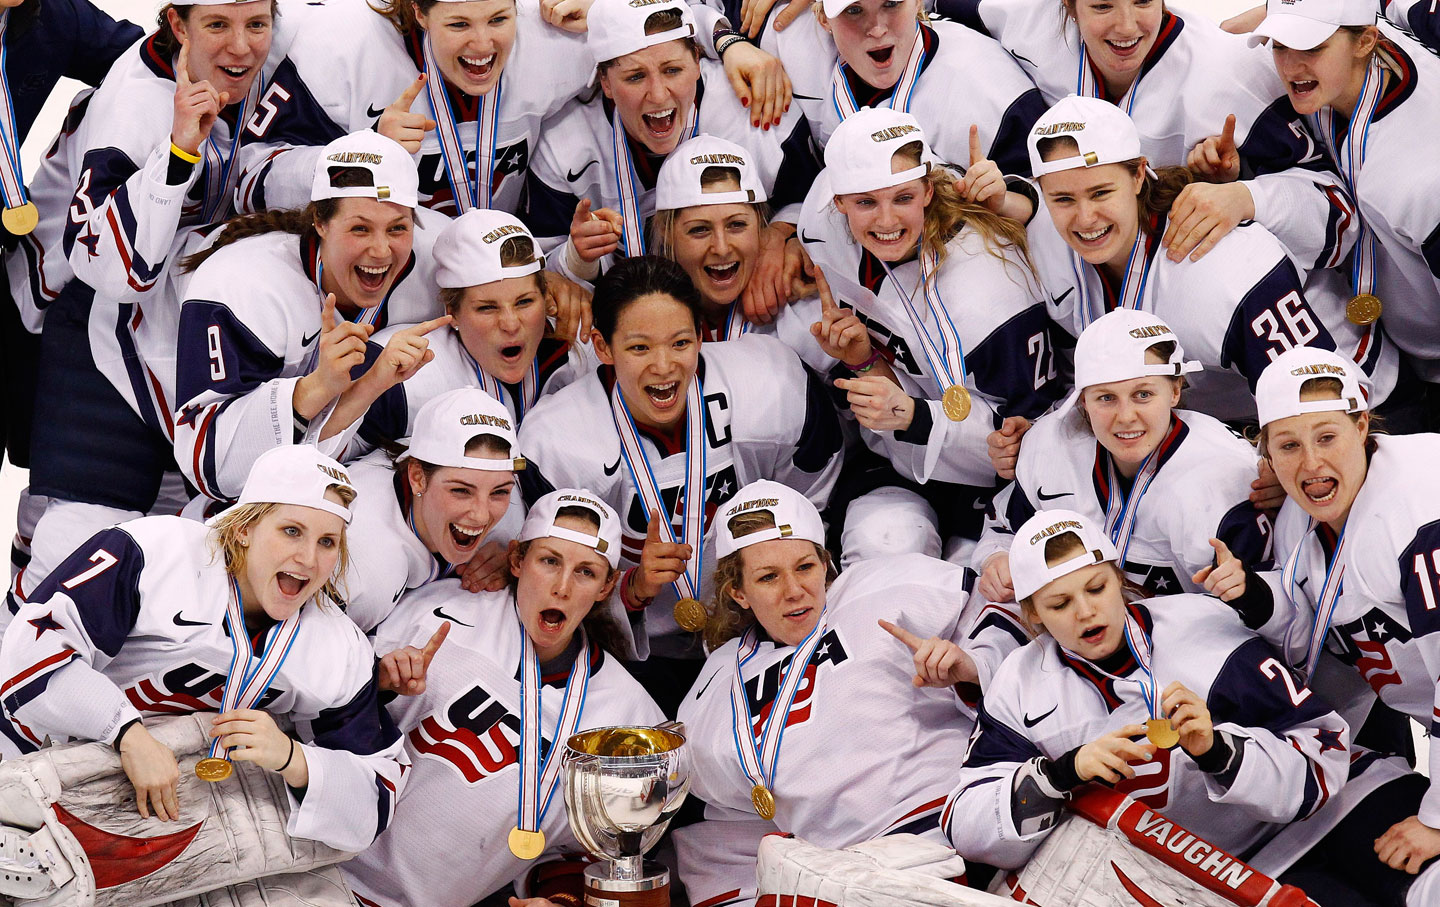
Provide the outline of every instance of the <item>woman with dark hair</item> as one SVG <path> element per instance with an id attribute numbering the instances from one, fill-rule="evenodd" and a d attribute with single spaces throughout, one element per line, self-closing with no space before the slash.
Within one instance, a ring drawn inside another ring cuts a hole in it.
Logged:
<path id="1" fill-rule="evenodd" d="M 767 477 L 799 490 L 818 506 L 825 505 L 840 464 L 841 437 L 836 414 L 824 387 L 783 344 L 771 337 L 751 334 L 722 344 L 702 345 L 699 336 L 700 297 L 682 269 L 672 262 L 649 255 L 622 260 L 597 283 L 593 305 L 596 351 L 603 365 L 598 371 L 543 399 L 521 428 L 520 446 L 530 464 L 521 477 L 528 502 L 558 486 L 588 487 L 622 516 L 624 575 L 618 587 L 636 635 L 636 655 L 654 661 L 637 669 L 647 687 L 671 712 L 701 662 L 697 631 L 705 619 L 699 600 L 709 594 L 713 544 L 709 518 L 746 483 Z"/>

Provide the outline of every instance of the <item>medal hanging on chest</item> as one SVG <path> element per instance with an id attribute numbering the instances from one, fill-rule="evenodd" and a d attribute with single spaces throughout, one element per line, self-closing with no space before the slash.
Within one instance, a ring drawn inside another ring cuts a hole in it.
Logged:
<path id="1" fill-rule="evenodd" d="M 456 206 L 456 217 L 474 208 L 492 208 L 499 127 L 499 115 L 503 85 L 503 75 L 488 94 L 482 96 L 476 124 L 477 138 L 473 168 L 468 162 L 465 149 L 459 136 L 455 114 L 446 90 L 444 77 L 437 64 L 431 39 L 427 30 L 423 42 L 427 100 L 435 123 L 447 177 Z"/>
<path id="2" fill-rule="evenodd" d="M 887 263 L 881 262 L 893 287 L 900 298 L 923 351 L 929 372 L 941 391 L 942 410 L 950 421 L 961 422 L 968 416 L 972 408 L 971 394 L 964 386 L 966 370 L 963 346 L 958 332 L 940 294 L 937 256 L 922 240 L 920 258 L 921 281 L 924 297 L 934 332 L 927 328 L 922 314 Z"/>
<path id="3" fill-rule="evenodd" d="M 1170 720 L 1162 714 L 1159 698 L 1159 688 L 1153 672 L 1153 649 L 1151 639 L 1134 615 L 1127 611 L 1124 629 L 1124 638 L 1137 664 L 1137 669 L 1141 675 L 1140 684 L 1147 711 L 1146 730 L 1147 739 L 1154 745 L 1162 749 L 1171 749 L 1179 743 L 1180 736 Z"/>
<path id="4" fill-rule="evenodd" d="M 236 168 L 237 151 L 242 139 L 250 112 L 257 106 L 263 88 L 262 81 L 257 74 L 237 116 L 232 131 L 228 152 L 222 151 L 217 141 L 213 128 L 200 150 L 203 161 L 203 176 L 205 192 L 201 224 L 212 224 L 226 218 L 232 210 L 235 187 L 239 174 Z"/>
<path id="5" fill-rule="evenodd" d="M 4 209 L 0 214 L 0 222 L 9 233 L 18 237 L 31 233 L 38 224 L 38 210 L 26 193 L 20 150 L 20 140 L 16 125 L 8 73 L 9 59 L 9 8 L 0 13 L 0 194 Z"/>

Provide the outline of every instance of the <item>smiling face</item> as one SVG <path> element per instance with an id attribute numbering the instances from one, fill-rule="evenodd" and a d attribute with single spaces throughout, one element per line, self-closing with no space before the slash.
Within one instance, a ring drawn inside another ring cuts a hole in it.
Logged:
<path id="1" fill-rule="evenodd" d="M 694 104 L 700 72 L 698 60 L 693 46 L 683 40 L 672 40 L 619 57 L 601 70 L 600 83 L 606 97 L 613 101 L 627 134 L 655 154 L 669 154 L 683 139 L 684 125 Z"/>
<path id="2" fill-rule="evenodd" d="M 1138 75 L 1146 57 L 1154 46 L 1163 19 L 1164 7 L 1161 0 L 1074 0 L 1073 13 L 1088 56 L 1102 73 L 1109 91 L 1118 96 L 1126 91 Z"/>
<path id="3" fill-rule="evenodd" d="M 761 227 L 760 218 L 754 206 L 743 203 L 693 206 L 675 212 L 670 241 L 671 257 L 687 272 L 708 307 L 728 306 L 737 299 L 747 285 L 759 255 Z"/>
<path id="4" fill-rule="evenodd" d="M 392 203 L 368 198 L 342 198 L 338 200 L 336 215 L 329 220 L 315 223 L 321 242 L 321 257 L 324 267 L 322 282 L 324 292 L 336 294 L 337 305 L 347 308 L 371 308 L 383 303 L 409 260 L 413 244 L 413 213 L 411 209 Z"/>
<path id="5" fill-rule="evenodd" d="M 841 58 L 862 81 L 876 89 L 890 89 L 899 81 L 917 38 L 916 26 L 919 4 L 918 0 L 855 0 L 832 19 L 817 10 L 820 24 L 832 35 Z"/>
<path id="6" fill-rule="evenodd" d="M 779 644 L 790 646 L 799 645 L 817 624 L 826 601 L 826 565 L 813 542 L 802 539 L 772 539 L 751 545 L 737 552 L 741 559 L 740 578 L 731 591 L 731 596 L 741 607 L 751 611 L 769 636 Z"/>
<path id="7" fill-rule="evenodd" d="M 514 472 L 437 466 L 427 478 L 421 464 L 412 460 L 405 465 L 413 498 L 412 514 L 418 534 L 429 550 L 452 564 L 467 564 L 480 546 L 489 530 L 502 519 L 509 505 L 515 482 Z M 509 457 L 490 450 L 474 450 L 466 455 L 509 462 Z"/>
<path id="8" fill-rule="evenodd" d="M 840 195 L 835 196 L 835 205 L 846 218 L 852 235 L 864 248 L 883 261 L 890 263 L 904 260 L 914 254 L 924 234 L 925 209 L 933 197 L 933 190 L 926 179 L 916 179 L 896 186 L 871 192 Z"/>
<path id="9" fill-rule="evenodd" d="M 1108 562 L 1081 568 L 1050 582 L 1031 597 L 1028 612 L 1063 648 L 1092 662 L 1102 660 L 1114 654 L 1124 643 L 1124 605 L 1120 574 L 1113 563 Z M 1056 561 L 1068 560 L 1079 552 L 1072 552 Z"/>
<path id="10" fill-rule="evenodd" d="M 1289 497 L 1311 516 L 1338 531 L 1343 529 L 1350 509 L 1366 478 L 1368 463 L 1365 450 L 1369 427 L 1369 413 L 1361 413 L 1356 419 L 1343 412 L 1331 411 L 1303 414 L 1273 421 L 1265 427 L 1264 448 L 1280 483 Z M 1322 391 L 1301 394 L 1303 400 L 1338 399 L 1334 395 Z"/>
<path id="11" fill-rule="evenodd" d="M 536 275 L 527 275 L 467 288 L 451 310 L 463 346 L 486 373 L 505 383 L 513 384 L 521 382 L 534 360 L 547 328 L 546 299 Z"/>
<path id="12" fill-rule="evenodd" d="M 574 634 L 597 601 L 608 598 L 619 575 L 594 548 L 566 539 L 543 537 L 530 541 L 523 551 L 512 547 L 510 561 L 512 574 L 517 578 L 516 601 L 521 621 L 542 663 L 558 656 L 568 647 Z M 565 515 L 562 510 L 555 523 L 558 527 L 593 535 L 598 530 L 593 517 Z"/>
<path id="13" fill-rule="evenodd" d="M 1061 237 L 1089 264 L 1117 269 L 1122 274 L 1138 233 L 1139 223 L 1138 195 L 1143 185 L 1143 164 L 1133 175 L 1124 163 L 1082 167 L 1045 174 L 1040 179 L 1041 189 L 1054 226 Z"/>
<path id="14" fill-rule="evenodd" d="M 631 302 L 620 312 L 609 342 L 596 331 L 594 345 L 598 358 L 615 369 L 616 383 L 633 418 L 641 425 L 664 430 L 680 423 L 685 417 L 686 394 L 698 368 L 700 343 L 691 311 L 685 304 L 665 293 L 650 293 Z"/>
<path id="15" fill-rule="evenodd" d="M 441 73 L 446 82 L 470 96 L 486 95 L 497 85 L 516 40 L 516 0 L 465 0 L 465 2 L 443 2 L 432 4 L 428 13 L 416 7 L 416 19 L 430 37 Z"/>
<path id="16" fill-rule="evenodd" d="M 262 613 L 275 621 L 283 621 L 295 613 L 330 580 L 335 571 L 344 542 L 345 522 L 337 515 L 311 507 L 283 504 L 274 507 L 252 524 L 240 530 L 238 536 L 245 553 L 243 562 L 236 576 L 247 616 L 257 617 Z M 326 498 L 341 504 L 341 499 L 333 492 L 327 492 Z"/>
<path id="17" fill-rule="evenodd" d="M 166 11 L 166 19 L 177 39 L 188 46 L 188 75 L 193 82 L 206 81 L 217 91 L 227 93 L 230 105 L 244 100 L 268 55 L 273 35 L 273 17 L 271 0 L 252 0 L 244 3 L 188 7 L 188 18 L 182 18 L 178 10 L 171 8 Z"/>
<path id="18" fill-rule="evenodd" d="M 1093 385 L 1084 389 L 1081 401 L 1096 439 L 1111 455 L 1118 470 L 1126 477 L 1133 477 L 1143 462 L 1157 447 L 1169 430 L 1172 409 L 1179 403 L 1180 383 L 1172 378 L 1161 376 L 1148 376 L 1129 380 Z"/>
<path id="19" fill-rule="evenodd" d="M 1340 28 L 1325 41 L 1310 50 L 1295 50 L 1272 40 L 1272 55 L 1277 72 L 1285 86 L 1288 97 L 1296 112 L 1303 116 L 1315 113 L 1327 106 L 1336 107 L 1348 116 L 1352 113 L 1362 88 L 1368 59 L 1374 48 L 1377 31 L 1372 27 L 1361 36 Z"/>

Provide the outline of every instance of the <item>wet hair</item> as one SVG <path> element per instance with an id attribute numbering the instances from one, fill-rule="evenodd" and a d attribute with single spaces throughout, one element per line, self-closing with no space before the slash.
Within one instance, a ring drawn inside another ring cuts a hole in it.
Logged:
<path id="1" fill-rule="evenodd" d="M 154 46 L 158 53 L 166 60 L 178 53 L 181 47 L 181 42 L 170 26 L 168 12 L 173 9 L 182 21 L 188 24 L 190 16 L 197 4 L 183 4 L 167 3 L 157 12 L 157 32 Z M 273 20 L 280 16 L 277 0 L 270 0 L 270 12 Z"/>
<path id="2" fill-rule="evenodd" d="M 654 255 L 627 257 L 611 268 L 596 281 L 592 301 L 592 314 L 594 326 L 609 345 L 612 341 L 621 315 L 625 309 L 643 297 L 654 294 L 665 295 L 687 308 L 697 332 L 701 329 L 701 296 L 682 267 L 669 259 Z"/>
<path id="3" fill-rule="evenodd" d="M 244 571 L 248 554 L 248 546 L 242 542 L 242 533 L 255 526 L 281 504 L 259 502 L 233 506 L 217 518 L 209 533 L 209 542 L 213 555 L 221 557 L 229 576 L 238 576 Z M 322 596 L 337 604 L 344 604 L 345 598 L 341 585 L 349 566 L 349 554 L 346 527 L 342 524 L 338 545 L 339 554 L 334 572 L 326 581 L 314 600 L 324 607 Z M 347 508 L 351 506 L 356 496 L 355 489 L 345 485 L 331 484 L 326 489 L 327 495 L 333 492 Z"/>
<path id="4" fill-rule="evenodd" d="M 1184 166 L 1154 168 L 1154 175 L 1145 174 L 1137 200 L 1140 229 L 1149 234 L 1151 219 L 1163 215 L 1168 215 L 1174 203 L 1184 188 L 1194 182 L 1194 174 Z M 1050 161 L 1062 157 L 1079 156 L 1079 146 L 1071 136 L 1059 136 L 1040 140 L 1036 147 L 1043 161 Z M 1141 172 L 1143 164 L 1139 158 L 1118 163 L 1125 168 L 1132 178 Z"/>
<path id="5" fill-rule="evenodd" d="M 758 620 L 753 611 L 742 607 L 733 597 L 734 590 L 742 585 L 744 548 L 717 560 L 713 581 L 714 592 L 703 633 L 705 645 L 712 651 L 731 639 L 741 635 Z M 726 526 L 734 537 L 739 538 L 764 530 L 776 528 L 776 521 L 773 512 L 767 509 L 741 512 L 730 518 Z M 814 544 L 816 554 L 826 570 L 828 586 L 835 576 L 831 555 L 822 545 Z"/>
<path id="6" fill-rule="evenodd" d="M 1309 378 L 1302 383 L 1300 390 L 1301 395 L 1308 393 L 1333 395 L 1333 399 L 1339 400 L 1343 394 L 1343 385 L 1340 379 L 1327 376 Z M 1379 433 L 1384 433 L 1384 418 L 1370 411 L 1370 419 L 1364 446 L 1367 462 L 1379 447 L 1375 436 Z M 1269 425 L 1259 428 L 1255 442 L 1261 457 L 1271 461 L 1271 456 L 1268 447 Z M 1352 422 L 1358 423 L 1362 413 L 1347 413 Z"/>

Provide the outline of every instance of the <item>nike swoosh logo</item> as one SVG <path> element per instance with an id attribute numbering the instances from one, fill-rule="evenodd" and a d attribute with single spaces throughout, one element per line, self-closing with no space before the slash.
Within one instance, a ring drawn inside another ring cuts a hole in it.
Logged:
<path id="1" fill-rule="evenodd" d="M 1052 494 L 1046 494 L 1041 486 L 1041 488 L 1037 489 L 1037 497 L 1042 501 L 1048 501 L 1071 495 L 1071 492 L 1064 492 Z"/>
<path id="2" fill-rule="evenodd" d="M 318 330 L 315 332 L 307 336 L 302 336 L 302 347 L 308 347 L 319 335 L 322 331 Z"/>
<path id="3" fill-rule="evenodd" d="M 1303 588 L 1308 581 L 1308 576 L 1300 578 L 1297 582 L 1297 585 L 1302 588 Z"/>
<path id="4" fill-rule="evenodd" d="M 800 232 L 800 238 L 803 243 L 809 244 L 826 242 L 823 238 L 815 238 L 807 236 L 802 229 Z"/>
<path id="5" fill-rule="evenodd" d="M 457 619 L 444 613 L 441 607 L 437 606 L 433 612 L 439 618 L 468 627 L 472 627 L 475 625 Z"/>
<path id="6" fill-rule="evenodd" d="M 824 98 L 812 96 L 794 92 L 792 90 L 792 98 L 796 100 L 817 100 L 815 101 L 825 100 Z"/>
<path id="7" fill-rule="evenodd" d="M 1058 704 L 1052 708 L 1052 709 L 1033 719 L 1027 715 L 1023 716 L 1022 720 L 1026 728 L 1032 728 L 1047 718 L 1058 709 Z"/>
<path id="8" fill-rule="evenodd" d="M 1074 288 L 1073 287 L 1068 289 L 1058 297 L 1054 297 L 1050 299 L 1051 304 L 1057 306 L 1069 295 L 1073 292 Z"/>
<path id="9" fill-rule="evenodd" d="M 173 616 L 173 623 L 178 626 L 208 626 L 210 622 L 204 621 L 196 621 L 185 619 L 178 613 Z"/>
<path id="10" fill-rule="evenodd" d="M 623 458 L 623 454 L 611 465 L 603 467 L 604 474 L 608 477 L 614 475 L 618 469 Z"/>
<path id="11" fill-rule="evenodd" d="M 367 110 L 366 113 L 369 118 L 373 119 L 377 119 L 382 116 L 386 108 L 376 109 L 372 106 L 367 106 Z"/>
<path id="12" fill-rule="evenodd" d="M 576 171 L 567 171 L 567 180 L 570 182 L 576 182 L 585 172 L 590 167 L 599 163 L 597 159 L 593 159 Z"/>
<path id="13" fill-rule="evenodd" d="M 716 671 L 706 682 L 704 686 L 700 690 L 698 694 L 694 697 L 697 702 L 705 691 L 714 680 L 716 675 L 721 672 Z"/>

